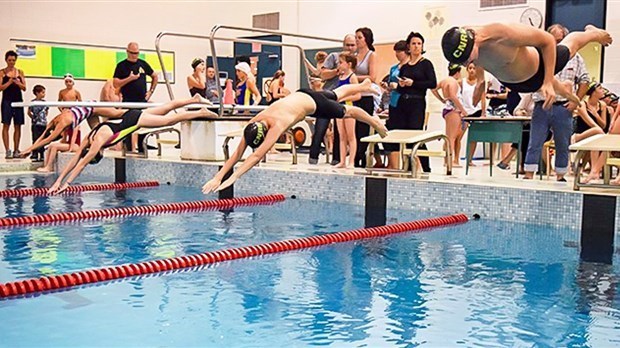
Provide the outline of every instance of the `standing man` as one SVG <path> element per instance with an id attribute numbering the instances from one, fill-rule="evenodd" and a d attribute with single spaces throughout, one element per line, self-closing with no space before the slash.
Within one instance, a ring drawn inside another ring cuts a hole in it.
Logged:
<path id="1" fill-rule="evenodd" d="M 206 79 L 205 83 L 206 91 L 206 97 L 211 103 L 215 104 L 219 103 L 219 95 L 217 85 L 219 82 L 219 78 L 216 78 L 215 74 L 215 70 L 212 66 L 208 66 L 206 70 Z"/>
<path id="2" fill-rule="evenodd" d="M 338 87 L 338 74 L 339 56 L 340 52 L 333 52 L 329 54 L 320 70 L 320 76 L 324 83 L 323 89 L 327 91 L 332 91 Z M 321 143 L 332 119 L 317 118 L 315 121 L 315 128 L 310 149 L 309 160 L 309 164 L 317 164 L 320 151 Z M 357 50 L 355 35 L 351 34 L 347 34 L 343 40 L 343 51 L 354 55 Z M 338 128 L 334 126 L 334 140 L 332 158 L 332 165 L 338 164 L 340 161 Z"/>
<path id="3" fill-rule="evenodd" d="M 550 110 L 543 110 L 544 96 L 539 91 L 533 95 L 535 105 L 532 117 L 530 139 L 524 163 L 525 171 L 525 179 L 531 179 L 538 168 L 543 144 L 547 139 L 548 131 L 553 129 L 553 136 L 556 148 L 555 167 L 557 181 L 567 181 L 564 177 L 568 170 L 570 138 L 573 130 L 572 112 L 576 106 L 572 103 L 568 103 L 566 97 L 556 96 L 555 102 Z M 589 77 L 584 61 L 580 54 L 576 53 L 574 57 L 569 60 L 564 68 L 555 75 L 555 79 L 563 83 L 567 83 L 573 86 L 579 99 L 583 98 L 588 89 Z M 548 31 L 554 38 L 556 43 L 560 43 L 568 34 L 568 29 L 558 23 L 548 27 Z"/>
<path id="4" fill-rule="evenodd" d="M 127 58 L 117 64 L 114 74 L 113 84 L 114 88 L 120 88 L 123 102 L 145 102 L 149 101 L 156 88 L 158 80 L 158 76 L 147 62 L 139 58 L 140 53 L 138 44 L 134 42 L 130 42 L 126 48 Z M 136 145 L 142 142 L 144 136 L 138 136 L 134 134 L 125 144 L 132 152 L 137 146 L 139 153 L 143 151 L 142 147 Z M 147 92 L 146 76 L 151 76 L 151 85 Z"/>

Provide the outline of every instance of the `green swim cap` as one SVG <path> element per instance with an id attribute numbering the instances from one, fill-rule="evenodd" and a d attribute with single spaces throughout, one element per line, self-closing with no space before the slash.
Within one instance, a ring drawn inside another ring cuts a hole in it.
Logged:
<path id="1" fill-rule="evenodd" d="M 252 148 L 256 148 L 262 144 L 266 136 L 267 131 L 267 127 L 261 122 L 252 122 L 247 125 L 244 130 L 244 138 L 247 144 Z"/>
<path id="2" fill-rule="evenodd" d="M 444 33 L 441 44 L 444 56 L 450 63 L 461 64 L 466 63 L 469 58 L 473 49 L 475 36 L 473 31 L 457 27 L 452 27 Z"/>

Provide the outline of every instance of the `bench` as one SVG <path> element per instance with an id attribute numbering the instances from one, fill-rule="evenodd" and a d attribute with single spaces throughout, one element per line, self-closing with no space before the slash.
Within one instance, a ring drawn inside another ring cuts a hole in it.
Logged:
<path id="1" fill-rule="evenodd" d="M 447 175 L 452 175 L 452 162 L 450 145 L 447 136 L 443 133 L 439 131 L 407 130 L 390 130 L 385 138 L 381 138 L 378 134 L 368 136 L 361 139 L 362 142 L 373 143 L 368 147 L 367 156 L 367 166 L 366 171 L 370 173 L 377 171 L 380 172 L 391 172 L 406 173 L 410 171 L 411 176 L 417 177 L 417 164 L 416 157 L 441 157 L 445 159 L 447 164 L 446 169 Z M 402 163 L 401 169 L 372 168 L 372 158 L 374 150 L 374 144 L 385 143 L 399 144 Z M 446 151 L 419 150 L 420 146 L 436 140 L 444 140 Z M 407 149 L 406 145 L 413 145 L 413 149 Z M 410 170 L 406 164 L 410 163 Z"/>
<path id="2" fill-rule="evenodd" d="M 575 160 L 575 180 L 573 186 L 574 190 L 578 190 L 582 187 L 587 187 L 610 188 L 620 189 L 618 186 L 610 185 L 611 170 L 611 166 L 620 166 L 620 159 L 612 158 L 609 157 L 610 152 L 620 151 L 620 135 L 612 134 L 598 134 L 581 141 L 570 146 L 569 149 L 577 152 Z M 604 184 L 586 183 L 581 183 L 580 178 L 583 167 L 582 158 L 590 151 L 601 151 L 606 158 L 606 161 L 603 169 L 604 177 Z"/>

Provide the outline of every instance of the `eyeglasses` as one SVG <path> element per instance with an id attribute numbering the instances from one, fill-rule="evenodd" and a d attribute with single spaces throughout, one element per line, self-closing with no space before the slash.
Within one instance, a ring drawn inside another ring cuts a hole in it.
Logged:
<path id="1" fill-rule="evenodd" d="M 353 47 L 357 45 L 355 44 L 345 44 L 345 46 L 349 47 Z"/>
<path id="2" fill-rule="evenodd" d="M 130 51 L 128 50 L 127 52 L 128 54 L 137 55 L 141 52 L 137 51 Z"/>

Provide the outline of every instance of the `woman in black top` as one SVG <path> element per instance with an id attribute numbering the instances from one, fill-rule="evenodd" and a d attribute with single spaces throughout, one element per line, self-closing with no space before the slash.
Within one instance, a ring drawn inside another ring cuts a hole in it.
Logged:
<path id="1" fill-rule="evenodd" d="M 395 129 L 422 130 L 424 126 L 426 109 L 426 96 L 427 90 L 436 88 L 437 82 L 433 64 L 422 56 L 424 52 L 423 48 L 424 40 L 423 36 L 419 33 L 415 32 L 411 32 L 407 38 L 410 52 L 410 60 L 400 68 L 399 80 L 397 91 L 400 95 L 396 108 L 390 114 L 388 129 Z M 398 163 L 398 145 L 386 144 L 384 146 L 387 151 L 391 151 L 389 155 L 391 163 Z M 424 172 L 430 172 L 429 157 L 421 157 L 420 162 Z M 424 144 L 420 149 L 427 149 Z"/>

